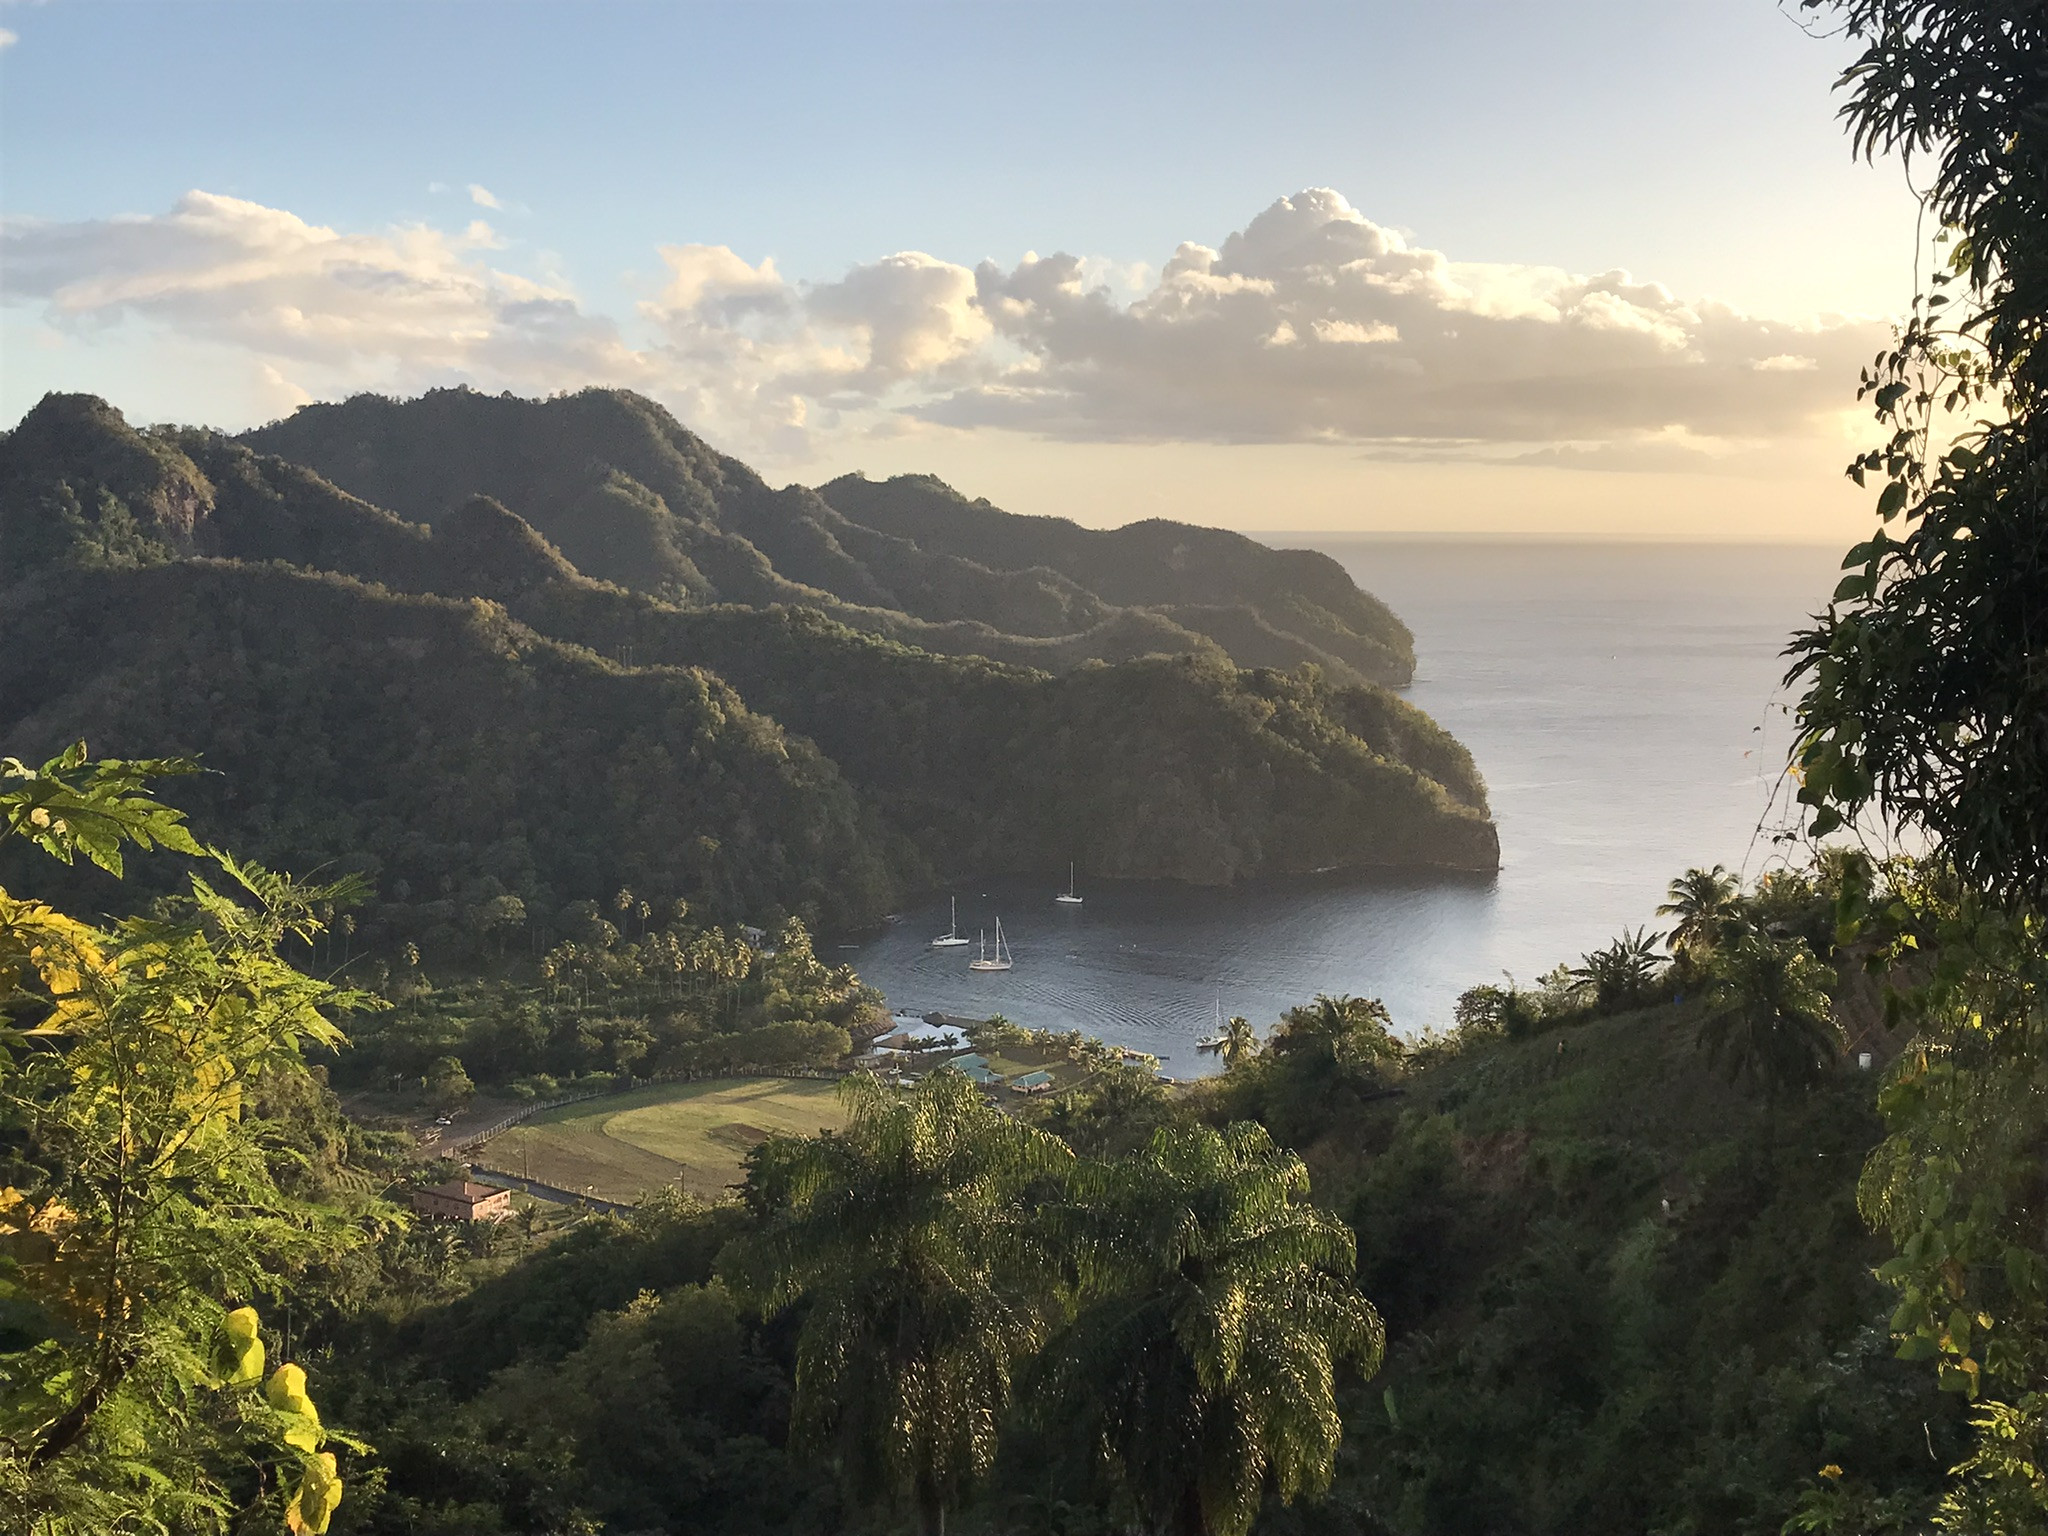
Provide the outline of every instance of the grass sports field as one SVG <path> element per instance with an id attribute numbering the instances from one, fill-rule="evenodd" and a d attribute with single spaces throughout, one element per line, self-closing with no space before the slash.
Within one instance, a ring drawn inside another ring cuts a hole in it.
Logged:
<path id="1" fill-rule="evenodd" d="M 718 1079 L 686 1084 L 662 1084 L 548 1111 L 492 1139 L 476 1156 L 479 1164 L 614 1201 L 632 1202 L 648 1189 L 680 1183 L 691 1193 L 715 1200 L 739 1180 L 746 1151 L 772 1134 L 807 1135 L 845 1123 L 835 1096 L 835 1080 Z"/>

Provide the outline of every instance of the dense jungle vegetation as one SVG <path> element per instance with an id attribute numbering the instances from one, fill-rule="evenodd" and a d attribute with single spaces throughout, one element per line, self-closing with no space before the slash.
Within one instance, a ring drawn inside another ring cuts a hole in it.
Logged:
<path id="1" fill-rule="evenodd" d="M 479 1082 L 533 1096 L 568 1078 L 834 1060 L 882 1023 L 853 975 L 818 963 L 797 924 L 762 949 L 621 891 L 542 961 L 538 981 L 433 985 L 416 960 L 352 962 L 373 989 L 345 993 L 288 969 L 281 955 L 330 964 L 353 891 L 303 887 L 201 850 L 142 784 L 179 764 L 90 764 L 80 754 L 0 780 L 11 839 L 121 872 L 124 835 L 216 866 L 146 918 L 98 929 L 8 896 L 5 1268 L 10 1368 L 0 1495 L 33 1528 L 65 1533 L 142 1512 L 174 1529 L 259 1528 L 295 1501 L 305 1529 L 394 1532 L 987 1530 L 991 1532 L 1242 1531 L 1769 1531 L 1840 1502 L 1903 1526 L 1934 1506 L 1967 1432 L 1959 1402 L 1887 1346 L 1881 1244 L 1856 1217 L 1856 1170 L 1884 1132 L 1844 1043 L 1890 1057 L 1901 1041 L 1843 973 L 1880 938 L 1835 942 L 1845 900 L 1914 901 L 1927 873 L 1837 856 L 1745 891 L 1716 869 L 1674 882 L 1665 943 L 1639 930 L 1529 986 L 1473 987 L 1451 1031 L 1404 1039 L 1369 999 L 1318 998 L 1261 1032 L 1232 1020 L 1224 1076 L 1180 1092 L 1078 1040 L 1093 1069 L 1082 1088 L 1002 1115 L 951 1071 L 909 1094 L 852 1076 L 854 1123 L 841 1137 L 762 1144 L 736 1203 L 656 1196 L 628 1215 L 474 1228 L 408 1224 L 385 1200 L 449 1167 L 345 1118 L 330 1082 L 418 1083 L 432 1102 L 455 1105 Z M 140 1444 L 177 1446 L 191 1494 L 166 1506 Z M 322 1015 L 353 1013 L 351 1050 Z"/>

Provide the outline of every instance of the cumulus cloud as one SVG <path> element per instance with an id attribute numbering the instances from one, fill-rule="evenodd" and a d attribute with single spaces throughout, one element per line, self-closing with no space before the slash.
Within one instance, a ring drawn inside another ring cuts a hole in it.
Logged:
<path id="1" fill-rule="evenodd" d="M 1080 261 L 1067 255 L 1028 259 L 1010 269 L 984 262 L 976 271 L 981 306 L 1022 360 L 988 380 L 950 391 L 918 407 L 932 418 L 960 425 L 994 425 L 1071 438 L 1451 443 L 1484 446 L 1628 441 L 1680 431 L 1698 439 L 1755 441 L 1799 434 L 1843 405 L 1843 384 L 1885 335 L 1877 323 L 1795 324 L 1751 317 L 1719 303 L 1690 303 L 1618 269 L 1587 276 L 1541 266 L 1460 263 L 1365 218 L 1337 193 L 1321 188 L 1278 200 L 1218 248 L 1183 243 L 1149 291 L 1124 305 L 1084 279 Z"/>
<path id="2" fill-rule="evenodd" d="M 417 225 L 375 234 L 344 234 L 258 203 L 193 191 L 163 215 L 63 223 L 9 220 L 0 233 L 0 298 L 43 302 L 53 323 L 88 329 L 133 316 L 189 337 L 244 350 L 274 376 L 320 392 L 361 387 L 409 389 L 462 380 L 544 391 L 595 380 L 635 381 L 646 375 L 642 359 L 622 344 L 612 322 L 585 313 L 570 293 L 494 268 L 487 258 L 500 242 L 481 220 L 456 236 Z"/>
<path id="3" fill-rule="evenodd" d="M 11 221 L 0 229 L 0 298 L 41 303 L 54 324 L 83 330 L 130 316 L 252 353 L 277 389 L 410 388 L 453 381 L 539 392 L 604 381 L 649 389 L 700 430 L 735 446 L 798 453 L 820 433 L 893 431 L 925 421 L 1075 440 L 1344 443 L 1374 454 L 1631 467 L 1717 461 L 1744 447 L 1813 435 L 1844 408 L 1858 364 L 1883 343 L 1884 327 L 1872 321 L 1783 322 L 1681 297 L 1618 269 L 1585 276 L 1546 266 L 1462 263 L 1367 218 L 1326 188 L 1280 199 L 1216 246 L 1186 241 L 1158 269 L 1060 253 L 971 268 L 920 252 L 899 252 L 811 283 L 712 243 L 662 247 L 663 283 L 637 310 L 635 343 L 561 284 L 506 271 L 495 231 L 480 219 L 458 235 L 417 225 L 369 234 L 341 233 L 259 204 L 194 191 L 163 215 L 63 224 Z M 486 188 L 470 186 L 473 202 L 499 206 Z"/>
<path id="4" fill-rule="evenodd" d="M 10 48 L 19 42 L 19 35 L 10 29 L 0 27 L 0 50 Z"/>
<path id="5" fill-rule="evenodd" d="M 502 210 L 504 206 L 500 199 L 487 188 L 476 182 L 467 185 L 468 194 L 472 202 L 478 206 L 493 210 Z"/>
<path id="6" fill-rule="evenodd" d="M 931 390 L 972 375 L 993 329 L 979 306 L 974 272 L 919 252 L 905 252 L 855 267 L 835 282 L 804 286 L 785 279 L 769 258 L 754 266 L 725 246 L 687 245 L 662 248 L 669 280 L 658 296 L 639 307 L 658 335 L 654 350 L 672 383 L 698 418 L 740 431 L 749 420 L 779 435 L 780 446 L 792 447 L 798 434 L 838 424 L 850 413 L 873 413 L 908 401 L 929 399 Z"/>

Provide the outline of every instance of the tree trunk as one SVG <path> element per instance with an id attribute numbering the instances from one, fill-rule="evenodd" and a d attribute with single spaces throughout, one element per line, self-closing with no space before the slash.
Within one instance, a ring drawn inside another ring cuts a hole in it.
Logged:
<path id="1" fill-rule="evenodd" d="M 132 1353 L 116 1357 L 110 1369 L 101 1372 L 77 1402 L 46 1429 L 31 1452 L 28 1464 L 31 1471 L 39 1471 L 66 1451 L 82 1437 L 95 1414 L 119 1384 L 133 1360 Z"/>

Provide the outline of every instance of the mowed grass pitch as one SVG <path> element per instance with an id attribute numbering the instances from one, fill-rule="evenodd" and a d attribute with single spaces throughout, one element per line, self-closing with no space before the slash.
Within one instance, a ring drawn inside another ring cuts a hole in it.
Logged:
<path id="1" fill-rule="evenodd" d="M 609 1201 L 632 1202 L 649 1189 L 680 1183 L 691 1193 L 709 1199 L 721 1198 L 740 1179 L 746 1151 L 772 1134 L 808 1135 L 846 1123 L 836 1097 L 836 1080 L 716 1079 L 688 1084 L 662 1084 L 548 1111 L 490 1140 L 476 1156 L 482 1166 L 519 1174 L 575 1192 L 589 1191 Z"/>

